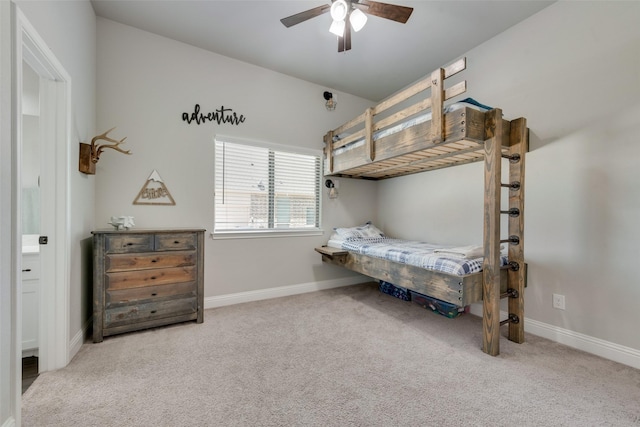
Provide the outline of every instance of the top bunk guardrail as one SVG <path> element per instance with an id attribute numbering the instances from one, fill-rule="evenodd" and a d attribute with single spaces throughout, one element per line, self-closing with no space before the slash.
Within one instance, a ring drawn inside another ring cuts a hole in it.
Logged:
<path id="1" fill-rule="evenodd" d="M 351 177 L 377 180 L 478 161 L 484 159 L 484 142 L 487 138 L 485 127 L 485 109 L 478 109 L 470 104 L 454 104 L 445 108 L 444 102 L 466 92 L 466 81 L 462 81 L 448 88 L 444 88 L 445 80 L 466 69 L 466 58 L 462 58 L 446 67 L 435 70 L 430 75 L 375 106 L 367 109 L 364 113 L 326 134 L 324 138 L 325 146 L 325 175 Z M 399 104 L 411 102 L 411 98 L 430 89 L 430 95 L 404 108 Z M 509 121 L 503 121 L 503 129 L 508 136 Z M 393 113 L 393 107 L 403 108 Z"/>

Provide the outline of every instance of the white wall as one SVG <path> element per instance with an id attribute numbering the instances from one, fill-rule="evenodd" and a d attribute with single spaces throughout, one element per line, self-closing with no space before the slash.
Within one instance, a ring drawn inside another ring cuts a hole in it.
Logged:
<path id="1" fill-rule="evenodd" d="M 68 198 L 70 205 L 69 230 L 69 276 L 70 280 L 69 307 L 69 339 L 77 338 L 89 318 L 91 309 L 89 268 L 87 253 L 88 248 L 84 240 L 90 237 L 90 232 L 94 227 L 94 180 L 77 171 L 78 142 L 90 140 L 95 133 L 96 73 L 96 21 L 92 6 L 88 1 L 15 1 L 18 6 L 71 77 L 71 139 L 69 143 L 69 179 Z"/>
<path id="2" fill-rule="evenodd" d="M 15 253 L 15 236 L 13 232 L 12 201 L 13 176 L 15 175 L 12 145 L 12 77 L 11 50 L 12 37 L 11 32 L 10 3 L 2 1 L 0 5 L 0 425 L 7 426 L 13 425 L 18 416 L 19 407 L 17 385 L 17 338 L 15 334 L 17 317 L 14 308 L 17 298 L 12 269 L 15 264 L 13 257 Z"/>
<path id="3" fill-rule="evenodd" d="M 322 150 L 324 133 L 364 110 L 371 102 L 341 93 L 337 93 L 338 109 L 329 113 L 324 106 L 323 92 L 326 88 L 225 57 L 108 20 L 98 18 L 98 127 L 100 132 L 117 127 L 110 135 L 119 139 L 127 136 L 126 148 L 132 150 L 132 156 L 106 150 L 97 165 L 96 180 L 96 225 L 105 229 L 111 215 L 133 215 L 137 228 L 170 227 L 201 227 L 207 229 L 205 252 L 205 298 L 285 286 L 330 281 L 353 276 L 349 271 L 332 266 L 323 265 L 313 247 L 326 243 L 329 235 L 309 237 L 213 240 L 209 236 L 213 226 L 213 137 L 218 134 Z M 336 200 L 323 199 L 323 225 L 325 230 L 344 224 L 354 225 L 370 219 L 376 198 L 376 185 L 369 182 L 348 182 L 344 181 L 340 188 L 341 197 Z M 158 171 L 176 202 L 175 206 L 133 205 L 134 199 L 154 169 Z M 238 126 L 210 123 L 200 125 L 183 123 L 182 112 L 192 112 L 196 103 L 205 111 L 212 111 L 223 106 L 245 116 L 247 120 Z"/>
<path id="4" fill-rule="evenodd" d="M 525 255 L 529 270 L 525 307 L 526 317 L 556 327 L 640 351 L 639 312 L 640 288 L 636 269 L 640 236 L 640 193 L 637 188 L 640 178 L 640 145 L 636 142 L 640 121 L 640 2 L 558 2 L 467 53 L 468 65 L 462 76 L 468 83 L 468 95 L 486 104 L 501 108 L 506 118 L 526 117 L 531 134 L 531 145 L 526 164 Z M 457 244 L 482 243 L 483 165 L 464 166 L 380 182 L 378 214 L 382 227 L 391 235 Z M 566 311 L 552 308 L 552 293 L 566 295 Z"/>

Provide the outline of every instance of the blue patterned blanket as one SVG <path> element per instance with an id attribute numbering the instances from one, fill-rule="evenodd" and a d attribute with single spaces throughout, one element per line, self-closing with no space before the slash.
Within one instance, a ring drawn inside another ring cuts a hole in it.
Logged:
<path id="1" fill-rule="evenodd" d="M 338 243 L 342 249 L 369 256 L 385 259 L 396 262 L 455 275 L 462 276 L 482 271 L 483 257 L 470 259 L 458 257 L 449 257 L 433 252 L 437 249 L 443 249 L 442 245 L 435 245 L 427 243 L 382 237 L 372 237 L 374 238 L 349 239 Z M 505 265 L 508 257 L 501 255 L 501 265 Z M 334 246 L 330 242 L 329 246 Z"/>

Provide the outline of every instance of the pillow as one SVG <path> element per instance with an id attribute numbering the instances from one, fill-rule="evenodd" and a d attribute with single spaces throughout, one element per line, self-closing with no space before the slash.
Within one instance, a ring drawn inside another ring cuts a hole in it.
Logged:
<path id="1" fill-rule="evenodd" d="M 376 238 L 385 237 L 384 233 L 376 227 L 375 227 L 370 221 L 361 226 L 346 228 L 335 228 L 335 233 L 342 239 L 346 240 L 350 240 L 368 238 Z"/>
<path id="2" fill-rule="evenodd" d="M 492 107 L 479 103 L 479 102 L 472 98 L 466 98 L 458 102 L 463 102 L 474 105 L 482 109 L 486 110 L 490 110 L 493 108 Z"/>

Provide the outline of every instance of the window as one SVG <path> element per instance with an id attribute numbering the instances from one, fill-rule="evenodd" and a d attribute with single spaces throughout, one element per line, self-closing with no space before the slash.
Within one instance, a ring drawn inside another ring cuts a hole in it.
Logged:
<path id="1" fill-rule="evenodd" d="M 320 152 L 299 150 L 289 147 L 280 147 L 273 144 L 255 143 L 226 138 L 215 138 L 215 201 L 214 214 L 215 220 L 214 233 L 223 234 L 257 232 L 271 233 L 284 232 L 319 231 L 320 226 L 321 164 Z"/>

